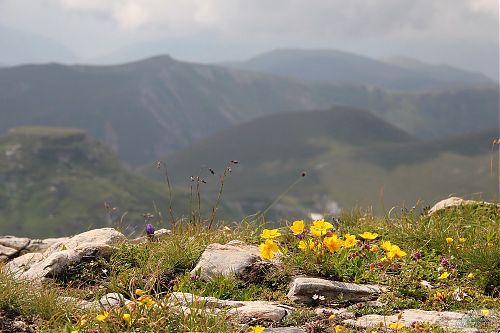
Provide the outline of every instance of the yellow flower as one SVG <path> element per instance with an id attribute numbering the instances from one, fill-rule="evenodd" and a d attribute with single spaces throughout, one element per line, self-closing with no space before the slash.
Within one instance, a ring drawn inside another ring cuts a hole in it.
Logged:
<path id="1" fill-rule="evenodd" d="M 302 250 L 302 251 L 311 250 L 311 251 L 321 247 L 321 245 L 310 239 L 306 241 L 303 240 L 299 241 L 298 246 L 298 248 Z"/>
<path id="2" fill-rule="evenodd" d="M 391 246 L 390 250 L 386 253 L 387 257 L 392 260 L 395 256 L 401 258 L 407 255 L 407 253 L 399 248 L 399 246 L 395 245 L 391 245 Z"/>
<path id="3" fill-rule="evenodd" d="M 136 289 L 135 291 L 135 295 L 140 296 L 142 296 L 144 293 L 145 292 L 141 289 Z"/>
<path id="4" fill-rule="evenodd" d="M 265 328 L 259 325 L 260 326 L 256 326 L 252 327 L 251 326 L 250 333 L 263 333 Z"/>
<path id="5" fill-rule="evenodd" d="M 268 238 L 265 242 L 260 244 L 260 254 L 263 259 L 270 260 L 274 257 L 274 253 L 279 251 L 278 246 L 273 240 L 269 239 Z"/>
<path id="6" fill-rule="evenodd" d="M 449 277 L 450 273 L 449 273 L 445 271 L 446 272 L 444 272 L 438 277 L 438 281 L 439 280 L 447 279 Z"/>
<path id="7" fill-rule="evenodd" d="M 486 317 L 490 315 L 490 310 L 488 309 L 482 309 L 481 311 L 482 315 Z"/>
<path id="8" fill-rule="evenodd" d="M 464 237 L 460 237 L 462 238 L 459 238 L 459 242 L 461 243 L 465 243 L 466 239 Z"/>
<path id="9" fill-rule="evenodd" d="M 137 299 L 139 305 L 145 305 L 148 307 L 146 308 L 150 308 L 156 303 L 150 296 L 144 295 L 140 297 L 139 297 L 138 301 Z"/>
<path id="10" fill-rule="evenodd" d="M 295 220 L 290 228 L 294 235 L 299 235 L 303 233 L 304 231 L 304 221 L 302 220 L 297 220 L 296 222 Z"/>
<path id="11" fill-rule="evenodd" d="M 377 253 L 379 250 L 379 248 L 376 244 L 370 247 L 370 252 L 375 253 Z"/>
<path id="12" fill-rule="evenodd" d="M 335 328 L 335 333 L 339 333 L 343 331 L 344 329 L 345 328 L 341 325 L 336 325 Z"/>
<path id="13" fill-rule="evenodd" d="M 472 273 L 469 273 L 467 276 L 468 279 L 472 279 L 476 276 Z"/>
<path id="14" fill-rule="evenodd" d="M 321 219 L 322 220 L 317 220 L 313 222 L 313 224 L 310 228 L 311 233 L 316 237 L 320 237 L 324 236 L 327 232 L 329 230 L 333 228 L 332 224 Z"/>
<path id="15" fill-rule="evenodd" d="M 435 296 L 433 296 L 435 300 L 442 302 L 446 299 L 446 295 L 442 292 L 438 291 L 433 295 Z"/>
<path id="16" fill-rule="evenodd" d="M 341 247 L 342 247 L 344 242 L 340 239 L 339 240 L 336 234 L 333 235 L 329 237 L 325 237 L 323 240 L 323 245 L 331 252 L 335 252 L 339 251 Z"/>
<path id="17" fill-rule="evenodd" d="M 403 327 L 402 323 L 398 322 L 394 322 L 396 323 L 392 323 L 389 325 L 389 329 L 390 328 L 397 331 L 398 330 L 399 330 Z"/>
<path id="18" fill-rule="evenodd" d="M 377 233 L 373 233 L 366 231 L 361 234 L 359 234 L 360 237 L 366 240 L 372 240 L 378 237 L 378 235 Z"/>
<path id="19" fill-rule="evenodd" d="M 355 235 L 345 234 L 344 239 L 345 237 L 344 246 L 347 248 L 354 247 L 352 246 L 356 245 L 356 237 Z"/>
<path id="20" fill-rule="evenodd" d="M 261 234 L 260 237 L 264 239 L 273 239 L 278 237 L 282 235 L 281 234 L 278 229 L 264 229 Z"/>
<path id="21" fill-rule="evenodd" d="M 453 238 L 449 237 L 448 237 L 445 239 L 448 245 L 452 244 L 454 240 Z"/>
<path id="22" fill-rule="evenodd" d="M 390 241 L 384 241 L 381 245 L 382 249 L 386 251 L 390 251 L 392 247 L 392 245 Z"/>
<path id="23" fill-rule="evenodd" d="M 79 331 L 77 330 L 72 330 L 71 333 L 79 333 Z"/>
<path id="24" fill-rule="evenodd" d="M 132 323 L 132 319 L 130 314 L 126 313 L 122 315 L 122 318 L 130 327 Z"/>
<path id="25" fill-rule="evenodd" d="M 109 312 L 105 311 L 103 311 L 103 313 L 96 316 L 96 320 L 99 321 L 104 321 L 108 318 L 109 314 Z"/>

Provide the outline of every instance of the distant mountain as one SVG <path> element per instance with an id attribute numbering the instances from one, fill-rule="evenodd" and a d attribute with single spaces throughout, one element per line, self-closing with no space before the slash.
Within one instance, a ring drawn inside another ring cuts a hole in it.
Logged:
<path id="1" fill-rule="evenodd" d="M 495 199 L 497 186 L 496 169 L 490 170 L 491 143 L 498 135 L 498 129 L 485 130 L 478 133 L 436 141 L 422 142 L 364 111 L 337 107 L 328 111 L 285 113 L 263 117 L 220 132 L 199 143 L 165 158 L 174 183 L 181 184 L 188 182 L 188 176 L 201 174 L 208 182 L 204 191 L 213 197 L 217 192 L 217 178 L 208 173 L 208 167 L 220 172 L 227 160 L 236 159 L 240 162 L 225 183 L 224 199 L 227 205 L 239 210 L 243 216 L 263 209 L 291 184 L 299 178 L 303 170 L 308 174 L 277 204 L 271 216 L 287 217 L 291 219 L 301 217 L 310 212 L 331 213 L 339 207 L 347 208 L 374 206 L 379 213 L 383 204 L 387 210 L 396 205 L 405 204 L 410 207 L 420 201 L 426 205 L 454 193 L 461 195 L 476 195 L 481 192 L 484 199 Z M 153 176 L 152 167 L 144 169 L 146 174 Z"/>
<path id="2" fill-rule="evenodd" d="M 262 54 L 243 62 L 235 62 L 225 64 L 230 67 L 243 69 L 293 78 L 301 80 L 356 84 L 377 86 L 382 88 L 399 91 L 428 91 L 439 89 L 493 83 L 490 79 L 483 75 L 445 66 L 436 66 L 401 58 L 385 61 L 380 61 L 351 53 L 328 49 L 280 49 Z"/>
<path id="3" fill-rule="evenodd" d="M 140 165 L 185 147 L 217 131 L 261 116 L 288 111 L 323 109 L 336 105 L 344 105 L 370 110 L 392 124 L 422 138 L 440 137 L 483 129 L 498 121 L 498 88 L 494 85 L 481 88 L 449 90 L 441 93 L 415 94 L 389 93 L 383 90 L 364 86 L 313 83 L 209 65 L 202 65 L 177 61 L 167 56 L 161 56 L 133 63 L 113 66 L 67 66 L 55 64 L 18 66 L 0 69 L 0 135 L 12 127 L 33 126 L 72 127 L 86 129 L 90 135 L 104 141 L 117 151 L 120 157 L 132 165 Z"/>
<path id="4" fill-rule="evenodd" d="M 0 235 L 10 234 L 34 237 L 45 237 L 69 235 L 95 227 L 118 225 L 128 232 L 144 227 L 143 213 L 154 212 L 154 202 L 161 211 L 166 212 L 167 194 L 165 187 L 155 184 L 124 169 L 111 151 L 99 143 L 89 138 L 84 131 L 75 129 L 38 128 L 16 128 L 0 139 Z M 188 197 L 176 195 L 175 207 L 180 211 L 187 212 Z M 104 207 L 104 202 L 109 202 L 110 208 L 117 207 L 110 215 Z M 123 217 L 123 223 L 117 222 Z"/>
<path id="5" fill-rule="evenodd" d="M 0 68 L 4 64 L 9 66 L 30 63 L 38 63 L 61 62 L 66 63 L 75 61 L 76 59 L 74 55 L 69 49 L 55 41 L 45 37 L 31 33 L 27 33 L 8 28 L 0 25 Z"/>

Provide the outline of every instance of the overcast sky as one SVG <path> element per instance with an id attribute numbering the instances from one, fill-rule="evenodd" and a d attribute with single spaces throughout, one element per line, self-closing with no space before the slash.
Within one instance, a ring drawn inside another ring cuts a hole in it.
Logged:
<path id="1" fill-rule="evenodd" d="M 404 55 L 435 63 L 445 63 L 485 73 L 498 79 L 499 45 L 499 0 L 174 0 L 0 0 L 0 25 L 25 32 L 34 33 L 50 38 L 69 48 L 80 62 L 118 59 L 121 53 L 137 53 L 140 57 L 144 53 L 168 52 L 174 57 L 186 60 L 207 62 L 246 58 L 261 52 L 280 47 L 311 48 L 331 48 L 355 52 L 374 57 Z"/>

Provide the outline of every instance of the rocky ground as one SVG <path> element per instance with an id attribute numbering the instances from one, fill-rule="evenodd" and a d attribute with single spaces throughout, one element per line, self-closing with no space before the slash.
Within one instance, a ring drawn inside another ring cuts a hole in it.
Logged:
<path id="1" fill-rule="evenodd" d="M 117 292 L 107 293 L 95 300 L 82 299 L 68 295 L 59 296 L 59 302 L 70 302 L 83 311 L 93 311 L 107 313 L 129 309 L 145 304 L 161 309 L 169 308 L 188 316 L 196 309 L 203 308 L 204 313 L 223 314 L 230 320 L 240 324 L 243 332 L 263 325 L 268 327 L 264 332 L 275 332 L 288 333 L 333 331 L 338 332 L 345 329 L 363 330 L 373 328 L 397 331 L 408 329 L 428 331 L 430 327 L 467 332 L 477 332 L 481 330 L 481 323 L 488 323 L 487 327 L 494 327 L 499 314 L 494 311 L 487 314 L 481 308 L 458 311 L 433 311 L 418 309 L 405 309 L 389 315 L 378 314 L 376 309 L 387 306 L 381 299 L 390 287 L 379 284 L 367 284 L 349 283 L 310 276 L 298 275 L 291 278 L 285 300 L 281 302 L 265 300 L 244 301 L 205 297 L 184 291 L 172 291 L 155 295 L 142 295 L 143 291 L 136 291 L 136 295 L 125 295 Z M 97 262 L 99 258 L 109 258 L 120 244 L 141 244 L 160 241 L 172 233 L 166 229 L 157 230 L 151 240 L 144 237 L 130 240 L 112 227 L 92 230 L 67 238 L 35 240 L 10 236 L 0 237 L 0 257 L 5 263 L 3 270 L 17 280 L 25 280 L 40 284 L 59 279 L 72 268 Z M 206 246 L 197 264 L 190 273 L 192 280 L 207 281 L 223 276 L 231 276 L 243 279 L 264 279 L 264 275 L 273 270 L 281 270 L 279 256 L 269 260 L 263 260 L 258 245 L 251 245 L 239 240 L 233 240 L 225 244 L 214 243 Z M 36 317 L 19 316 L 14 310 L 2 309 L 0 313 L 0 332 L 35 332 Z M 294 319 L 303 311 L 314 314 L 314 320 L 307 322 L 301 321 L 301 326 L 293 326 Z M 461 205 L 465 203 L 456 199 L 441 203 L 432 212 L 455 205 Z M 422 288 L 436 288 L 431 283 L 421 280 Z M 369 310 L 363 315 L 363 309 Z"/>

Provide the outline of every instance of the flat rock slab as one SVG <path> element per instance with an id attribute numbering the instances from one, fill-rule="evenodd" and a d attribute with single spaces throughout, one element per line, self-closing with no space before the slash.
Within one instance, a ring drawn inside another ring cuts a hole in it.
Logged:
<path id="1" fill-rule="evenodd" d="M 219 275 L 228 276 L 241 275 L 246 271 L 250 270 L 252 266 L 261 260 L 258 246 L 250 245 L 237 241 L 233 241 L 225 245 L 217 244 L 217 243 L 208 245 L 195 268 L 191 272 L 191 276 L 197 276 L 203 280 L 209 280 Z"/>
<path id="2" fill-rule="evenodd" d="M 293 301 L 311 305 L 315 303 L 313 296 L 315 295 L 325 297 L 324 302 L 333 301 L 344 301 L 359 302 L 373 300 L 386 290 L 381 286 L 377 285 L 366 285 L 333 281 L 318 278 L 302 277 L 295 277 L 292 282 L 287 297 Z"/>
<path id="3" fill-rule="evenodd" d="M 127 240 L 124 235 L 112 228 L 102 228 L 93 230 L 76 235 L 66 240 L 54 243 L 48 247 L 44 253 L 28 253 L 14 259 L 7 263 L 4 269 L 8 272 L 12 273 L 16 278 L 32 280 L 44 279 L 62 274 L 69 265 L 78 263 L 85 257 L 90 258 L 107 257 L 111 255 L 116 245 Z"/>
<path id="4" fill-rule="evenodd" d="M 259 301 L 242 301 L 222 300 L 212 297 L 205 297 L 197 296 L 189 293 L 175 292 L 169 296 L 168 302 L 174 306 L 178 306 L 183 308 L 196 307 L 202 307 L 208 310 L 212 310 L 215 312 L 226 310 L 228 314 L 233 315 L 241 322 L 247 322 L 251 320 L 263 320 L 277 322 L 282 320 L 294 310 L 292 307 L 273 302 Z"/>
<path id="5" fill-rule="evenodd" d="M 18 251 L 20 251 L 28 246 L 30 242 L 30 238 L 23 238 L 12 236 L 1 236 L 0 239 L 0 245 L 14 249 Z"/>
<path id="6" fill-rule="evenodd" d="M 266 333 L 306 333 L 306 331 L 300 328 L 296 327 L 282 327 L 278 328 L 267 328 L 263 331 Z"/>
<path id="7" fill-rule="evenodd" d="M 398 319 L 398 315 L 385 316 L 381 315 L 367 315 L 354 319 L 345 320 L 344 323 L 350 326 L 358 328 L 369 328 L 379 326 L 381 322 L 384 327 L 388 327 L 392 323 L 400 322 L 405 327 L 411 327 L 412 323 L 427 323 L 433 325 L 437 325 L 445 329 L 450 329 L 459 330 L 467 332 L 477 332 L 477 329 L 467 326 L 468 322 L 472 319 L 470 315 L 464 313 L 444 311 L 445 312 L 418 310 L 420 309 L 411 309 L 400 312 L 401 319 Z"/>

